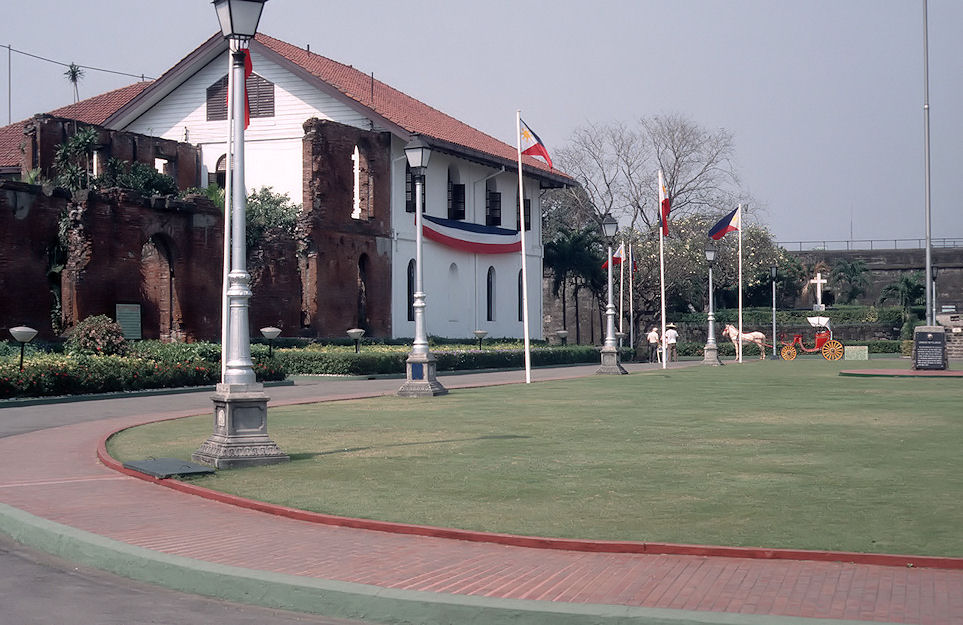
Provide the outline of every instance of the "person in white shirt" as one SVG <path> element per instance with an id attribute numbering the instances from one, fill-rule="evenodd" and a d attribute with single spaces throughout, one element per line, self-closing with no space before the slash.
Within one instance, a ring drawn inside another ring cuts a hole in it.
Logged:
<path id="1" fill-rule="evenodd" d="M 648 362 L 653 363 L 658 362 L 658 356 L 660 337 L 657 329 L 654 325 L 647 335 L 646 334 L 649 348 L 649 355 Z"/>
<path id="2" fill-rule="evenodd" d="M 677 346 L 678 334 L 676 330 L 676 327 L 673 323 L 666 326 L 665 338 L 667 351 L 666 357 L 668 362 L 675 361 L 677 360 Z"/>

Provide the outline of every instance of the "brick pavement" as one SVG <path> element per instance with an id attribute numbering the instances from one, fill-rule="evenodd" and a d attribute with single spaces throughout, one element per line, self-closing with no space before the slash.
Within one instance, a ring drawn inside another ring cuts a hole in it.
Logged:
<path id="1" fill-rule="evenodd" d="M 495 601 L 523 600 L 537 612 L 542 607 L 566 611 L 572 606 L 621 606 L 653 610 L 642 614 L 641 619 L 611 622 L 739 622 L 779 622 L 780 617 L 835 619 L 849 621 L 963 625 L 963 570 L 882 566 L 866 564 L 694 556 L 583 552 L 510 546 L 315 524 L 210 501 L 116 473 L 98 462 L 94 452 L 105 435 L 118 429 L 163 415 L 190 414 L 209 410 L 207 395 L 190 399 L 156 398 L 138 403 L 154 410 L 90 421 L 0 439 L 0 502 L 29 514 L 128 545 L 208 563 L 246 569 L 254 575 L 286 575 L 308 580 L 328 580 L 404 592 L 437 593 L 438 602 L 480 597 Z M 375 384 L 343 382 L 270 390 L 280 404 L 352 394 L 391 392 L 398 381 L 379 381 Z M 448 387 L 517 381 L 503 373 L 442 378 Z M 63 405 L 58 410 L 97 411 L 96 402 Z M 558 369 L 560 376 L 585 375 L 586 368 Z M 444 618 L 426 611 L 425 622 L 444 622 Z M 337 615 L 365 618 L 364 610 L 356 611 Z M 683 620 L 695 614 L 707 620 Z M 494 616 L 477 622 L 498 622 Z"/>

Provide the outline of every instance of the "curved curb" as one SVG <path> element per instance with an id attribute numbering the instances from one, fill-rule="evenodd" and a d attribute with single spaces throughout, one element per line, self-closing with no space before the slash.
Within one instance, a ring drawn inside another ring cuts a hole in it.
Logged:
<path id="1" fill-rule="evenodd" d="M 758 559 L 840 562 L 901 567 L 919 567 L 956 570 L 963 569 L 963 558 L 952 557 L 862 553 L 838 551 L 700 545 L 651 542 L 553 538 L 496 533 L 364 519 L 312 512 L 240 497 L 175 480 L 158 478 L 125 468 L 107 452 L 106 443 L 113 436 L 133 426 L 129 426 L 112 432 L 102 438 L 97 449 L 97 458 L 107 467 L 117 472 L 178 491 L 226 504 L 284 517 L 313 523 L 358 529 L 531 548 L 602 553 L 705 556 Z M 173 419 L 169 417 L 158 421 Z"/>
<path id="2" fill-rule="evenodd" d="M 155 584 L 178 591 L 259 606 L 383 623 L 417 623 L 421 625 L 450 625 L 454 623 L 496 625 L 582 625 L 589 623 L 612 625 L 816 625 L 874 625 L 867 621 L 829 620 L 800 617 L 711 612 L 625 606 L 496 598 L 383 588 L 369 585 L 253 570 L 202 561 L 154 551 L 113 540 L 34 516 L 0 502 L 0 532 L 29 547 L 84 565 L 143 582 Z"/>

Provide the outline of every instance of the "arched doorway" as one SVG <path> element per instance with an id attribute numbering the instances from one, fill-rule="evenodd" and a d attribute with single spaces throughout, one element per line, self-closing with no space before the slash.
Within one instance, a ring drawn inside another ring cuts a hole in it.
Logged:
<path id="1" fill-rule="evenodd" d="M 183 340 L 181 309 L 176 294 L 175 281 L 173 243 L 165 234 L 155 234 L 149 238 L 142 248 L 141 263 L 141 290 L 143 302 L 142 317 L 142 330 L 144 338 L 153 338 L 168 341 Z"/>

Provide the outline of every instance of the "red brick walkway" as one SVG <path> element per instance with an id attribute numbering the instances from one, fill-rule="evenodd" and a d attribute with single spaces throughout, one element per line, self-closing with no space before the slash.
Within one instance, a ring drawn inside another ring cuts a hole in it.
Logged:
<path id="1" fill-rule="evenodd" d="M 95 459 L 98 442 L 110 431 L 150 419 L 149 415 L 105 419 L 0 439 L 0 501 L 34 515 L 126 543 L 166 553 L 250 569 L 374 585 L 387 588 L 544 601 L 603 604 L 691 610 L 925 624 L 963 624 L 963 571 L 821 562 L 782 561 L 671 555 L 602 554 L 526 548 L 319 525 L 244 509 L 199 498 L 112 472 Z"/>

